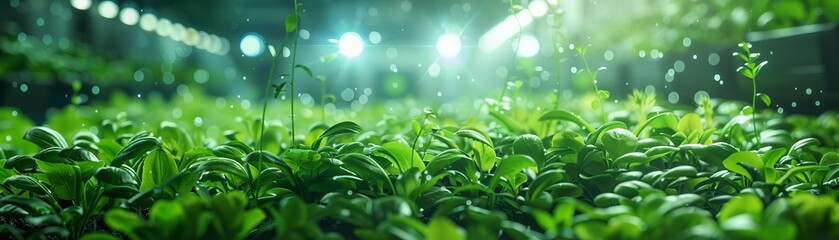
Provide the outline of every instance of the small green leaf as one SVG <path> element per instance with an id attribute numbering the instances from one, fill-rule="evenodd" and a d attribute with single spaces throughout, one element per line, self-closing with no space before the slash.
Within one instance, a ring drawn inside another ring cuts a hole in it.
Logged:
<path id="1" fill-rule="evenodd" d="M 82 190 L 83 186 L 78 177 L 80 171 L 78 166 L 61 163 L 51 163 L 42 161 L 38 161 L 37 163 L 39 167 L 46 175 L 49 183 L 58 198 L 69 200 L 76 200 Z"/>
<path id="2" fill-rule="evenodd" d="M 763 203 L 760 198 L 752 194 L 742 194 L 735 197 L 725 204 L 724 204 L 722 208 L 717 216 L 720 222 L 724 222 L 730 218 L 743 214 L 747 214 L 755 218 L 755 219 L 759 218 L 763 209 Z"/>
<path id="3" fill-rule="evenodd" d="M 563 110 L 555 110 L 544 113 L 539 119 L 539 121 L 548 121 L 559 120 L 568 121 L 576 124 L 580 126 L 585 127 L 586 130 L 590 132 L 594 131 L 595 128 L 579 116 L 571 112 Z"/>
<path id="4" fill-rule="evenodd" d="M 760 168 L 761 171 L 763 165 L 764 167 L 763 161 L 758 155 L 750 151 L 742 151 L 733 154 L 724 160 L 723 159 L 723 164 L 728 170 L 739 174 L 751 180 L 753 180 L 755 176 L 752 176 L 748 170 L 738 164 L 738 163 L 742 163 L 747 164 L 753 167 Z"/>
<path id="5" fill-rule="evenodd" d="M 632 152 L 631 152 L 621 156 L 614 160 L 614 164 L 617 165 L 624 166 L 622 165 L 637 164 L 643 164 L 648 162 L 653 159 L 648 158 L 644 153 Z"/>
<path id="6" fill-rule="evenodd" d="M 313 73 L 311 69 L 310 68 L 306 66 L 301 64 L 297 64 L 296 66 L 295 64 L 295 68 L 299 68 L 305 71 L 309 76 L 309 77 L 313 77 Z"/>
<path id="7" fill-rule="evenodd" d="M 689 113 L 682 117 L 682 118 L 679 122 L 678 128 L 680 132 L 684 133 L 685 135 L 689 135 L 694 132 L 702 132 L 703 128 L 702 125 L 701 118 L 698 114 L 694 113 Z"/>
<path id="8" fill-rule="evenodd" d="M 602 104 L 600 99 L 596 99 L 591 102 L 591 108 L 597 110 L 595 109 L 599 109 L 601 105 Z"/>
<path id="9" fill-rule="evenodd" d="M 37 194 L 45 194 L 50 193 L 50 190 L 42 183 L 36 179 L 30 176 L 26 175 L 13 175 L 3 180 L 2 184 L 5 185 L 17 188 Z"/>
<path id="10" fill-rule="evenodd" d="M 635 151 L 638 145 L 638 140 L 636 136 L 631 132 L 625 129 L 621 128 L 615 128 L 607 131 L 601 136 L 601 141 L 606 151 L 610 156 L 614 158 L 620 156 L 622 156 L 627 153 Z"/>
<path id="11" fill-rule="evenodd" d="M 599 98 L 604 100 L 609 98 L 610 96 L 610 92 L 606 90 L 599 90 L 597 93 Z"/>
<path id="12" fill-rule="evenodd" d="M 284 93 L 286 87 L 291 85 L 291 83 L 289 82 L 283 82 L 278 85 L 276 84 L 272 85 L 274 89 L 274 98 L 277 99 L 281 93 Z"/>
<path id="13" fill-rule="evenodd" d="M 139 190 L 144 191 L 159 185 L 161 184 L 169 178 L 178 174 L 178 169 L 174 159 L 166 152 L 161 149 L 156 149 L 147 155 L 143 163 L 141 174 L 141 184 Z"/>
<path id="14" fill-rule="evenodd" d="M 336 124 L 328 128 L 314 141 L 312 145 L 312 149 L 316 149 L 320 147 L 320 144 L 323 139 L 335 136 L 341 134 L 357 134 L 362 131 L 361 126 L 354 122 L 350 121 L 345 121 Z"/>
<path id="15" fill-rule="evenodd" d="M 329 63 L 336 59 L 338 56 L 338 52 L 323 56 L 320 57 L 320 61 L 323 63 Z"/>
<path id="16" fill-rule="evenodd" d="M 525 169 L 530 168 L 537 168 L 537 163 L 533 159 L 526 155 L 512 155 L 508 157 L 503 159 L 498 163 L 498 167 L 495 173 L 496 174 L 494 178 L 493 182 L 497 180 L 499 177 L 503 177 L 507 179 L 513 179 L 514 175 L 520 172 Z"/>
<path id="17" fill-rule="evenodd" d="M 493 147 L 493 145 L 490 139 L 483 133 L 476 129 L 470 128 L 465 128 L 455 132 L 455 135 L 466 138 L 472 139 L 491 147 Z"/>
<path id="18" fill-rule="evenodd" d="M 156 138 L 150 137 L 141 137 L 133 140 L 126 145 L 114 158 L 111 162 L 111 166 L 119 166 L 125 163 L 138 159 L 144 155 L 148 152 L 158 147 L 162 144 L 161 141 Z"/>
<path id="19" fill-rule="evenodd" d="M 427 240 L 461 240 L 465 239 L 463 230 L 449 220 L 445 218 L 441 217 L 434 217 L 428 224 L 425 235 Z"/>
<path id="20" fill-rule="evenodd" d="M 295 15 L 288 15 L 286 18 L 285 23 L 285 27 L 286 33 L 290 33 L 296 30 L 298 26 L 299 22 L 299 18 Z"/>
<path id="21" fill-rule="evenodd" d="M 749 115 L 753 113 L 754 109 L 750 106 L 745 106 L 742 110 L 742 115 Z"/>
<path id="22" fill-rule="evenodd" d="M 35 144 L 42 149 L 45 149 L 51 147 L 58 147 L 62 149 L 69 147 L 61 134 L 54 130 L 46 127 L 34 127 L 25 132 L 24 139 L 25 139 Z"/>
<path id="23" fill-rule="evenodd" d="M 771 99 L 767 94 L 763 93 L 757 93 L 757 95 L 756 96 L 760 98 L 767 107 L 771 105 Z"/>
<path id="24" fill-rule="evenodd" d="M 543 145 L 542 141 L 538 136 L 530 134 L 526 134 L 517 138 L 513 143 L 513 154 L 521 154 L 529 156 L 533 159 L 540 169 L 545 163 L 545 149 Z"/>

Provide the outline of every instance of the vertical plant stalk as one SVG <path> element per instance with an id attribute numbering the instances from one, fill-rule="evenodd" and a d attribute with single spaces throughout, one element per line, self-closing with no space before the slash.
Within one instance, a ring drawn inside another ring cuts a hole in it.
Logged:
<path id="1" fill-rule="evenodd" d="M 601 114 L 601 118 L 604 125 L 608 121 L 604 107 L 604 103 L 600 96 L 600 91 L 598 87 L 596 78 L 600 70 L 592 72 L 587 61 L 585 57 L 587 50 L 583 46 L 578 51 L 580 55 L 581 60 L 583 61 L 586 73 L 588 74 L 592 81 L 593 86 L 597 100 L 599 103 L 599 107 Z"/>
<path id="2" fill-rule="evenodd" d="M 768 62 L 764 61 L 758 64 L 757 61 L 760 57 L 760 53 L 751 53 L 751 44 L 747 42 L 743 42 L 737 45 L 742 48 L 743 52 L 734 52 L 733 56 L 739 56 L 745 63 L 736 70 L 738 72 L 742 75 L 750 79 L 752 82 L 753 91 L 750 109 L 748 109 L 752 117 L 752 124 L 758 150 L 762 147 L 761 145 L 760 132 L 758 126 L 759 123 L 756 117 L 756 101 L 759 95 L 764 104 L 765 103 L 768 107 L 772 101 L 768 95 L 757 92 L 756 79 L 760 71 Z M 745 108 L 744 111 L 745 114 L 750 114 L 745 112 Z"/>
<path id="3" fill-rule="evenodd" d="M 422 122 L 420 124 L 420 129 L 418 132 L 416 137 L 411 146 L 412 152 L 415 151 L 416 145 L 419 139 L 421 138 L 423 131 L 424 130 L 426 121 L 429 115 L 429 113 L 426 113 L 423 118 Z M 411 157 L 410 161 L 411 163 L 411 168 L 413 168 L 414 153 L 410 153 Z"/>
<path id="4" fill-rule="evenodd" d="M 292 147 L 293 147 L 295 139 L 296 134 L 295 129 L 295 120 L 294 103 L 295 97 L 294 93 L 296 61 L 296 52 L 298 44 L 299 39 L 298 34 L 300 28 L 299 26 L 300 22 L 299 13 L 299 5 L 297 0 L 294 0 L 294 16 L 298 22 L 298 26 L 295 27 L 294 31 L 294 41 L 291 53 L 292 61 L 292 69 L 290 75 L 291 79 L 290 84 L 290 100 L 291 122 L 291 135 Z"/>
<path id="5" fill-rule="evenodd" d="M 522 36 L 523 28 L 521 22 L 518 18 L 515 9 L 515 5 L 513 4 L 513 0 L 509 0 L 510 9 L 512 14 L 512 16 L 515 20 L 518 26 L 518 30 L 515 48 L 514 49 L 513 61 L 513 65 L 515 65 L 515 61 L 518 56 Z M 499 100 L 499 104 L 502 103 L 511 78 L 509 71 L 506 77 L 505 76 L 505 81 L 502 87 L 502 91 Z"/>
<path id="6" fill-rule="evenodd" d="M 326 80 L 327 79 L 323 78 L 321 80 L 321 122 L 324 123 L 325 123 L 325 111 L 326 91 Z"/>
<path id="7" fill-rule="evenodd" d="M 752 116 L 753 128 L 754 133 L 755 131 L 756 142 L 759 150 L 761 148 L 761 144 L 760 133 L 758 129 L 758 122 L 756 116 L 756 104 L 757 92 L 756 79 L 756 75 L 755 77 L 751 79 L 753 84 L 752 83 L 753 87 L 752 102 L 751 104 L 753 109 L 751 114 Z"/>

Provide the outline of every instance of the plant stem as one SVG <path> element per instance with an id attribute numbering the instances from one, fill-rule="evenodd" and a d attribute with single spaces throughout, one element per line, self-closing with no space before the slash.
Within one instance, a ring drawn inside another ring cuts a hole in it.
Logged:
<path id="1" fill-rule="evenodd" d="M 596 97 L 598 102 L 600 102 L 599 106 L 603 123 L 604 125 L 607 121 L 607 117 L 604 108 L 604 103 L 600 97 L 599 93 L 599 89 L 597 85 L 596 80 L 597 73 L 592 73 L 585 57 L 584 51 L 581 51 L 580 54 L 585 67 L 585 70 L 592 80 L 593 85 L 595 92 Z"/>
<path id="2" fill-rule="evenodd" d="M 757 145 L 757 148 L 760 149 L 761 147 L 760 137 L 760 133 L 757 126 L 758 122 L 756 118 L 756 96 L 757 92 L 756 88 L 756 79 L 752 78 L 753 85 L 752 104 L 752 113 L 753 129 L 755 133 Z"/>
<path id="3" fill-rule="evenodd" d="M 510 10 L 511 10 L 512 16 L 515 20 L 518 26 L 518 37 L 516 41 L 516 44 L 514 49 L 513 64 L 515 64 L 515 60 L 518 55 L 519 50 L 521 42 L 522 32 L 523 31 L 521 22 L 516 15 L 514 7 L 513 0 L 509 0 Z M 509 71 L 506 77 L 505 76 L 505 81 L 503 87 L 502 85 L 502 90 L 501 95 L 499 99 L 499 105 L 502 101 L 506 93 L 506 90 L 510 81 L 510 76 Z M 515 68 L 513 65 L 513 69 Z"/>
<path id="4" fill-rule="evenodd" d="M 294 31 L 294 42 L 292 52 L 292 70 L 290 74 L 291 79 L 290 84 L 290 96 L 291 118 L 291 133 L 292 147 L 294 146 L 295 136 L 295 124 L 294 103 L 295 97 L 294 92 L 296 57 L 296 51 L 298 44 L 299 39 L 298 34 L 300 27 L 300 20 L 298 10 L 298 1 L 296 0 L 294 2 L 294 15 L 298 21 L 298 25 Z"/>
<path id="5" fill-rule="evenodd" d="M 324 123 L 325 123 L 325 112 L 326 86 L 325 79 L 323 79 L 321 83 L 322 84 L 321 99 L 321 122 Z"/>
<path id="6" fill-rule="evenodd" d="M 425 114 L 421 123 L 420 124 L 420 129 L 411 147 L 412 151 L 413 152 L 415 151 L 415 148 L 418 141 L 421 136 L 423 131 L 425 127 L 425 123 L 428 117 L 428 114 Z M 411 161 L 411 166 L 413 169 L 413 165 L 414 155 L 415 154 L 411 153 L 411 158 L 410 163 Z"/>

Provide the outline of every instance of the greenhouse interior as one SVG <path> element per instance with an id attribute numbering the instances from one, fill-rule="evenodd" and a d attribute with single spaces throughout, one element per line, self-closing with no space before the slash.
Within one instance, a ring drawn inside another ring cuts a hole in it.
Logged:
<path id="1" fill-rule="evenodd" d="M 514 239 L 839 239 L 839 0 L 319 0 L 0 0 L 0 237 L 12 239 Z"/>

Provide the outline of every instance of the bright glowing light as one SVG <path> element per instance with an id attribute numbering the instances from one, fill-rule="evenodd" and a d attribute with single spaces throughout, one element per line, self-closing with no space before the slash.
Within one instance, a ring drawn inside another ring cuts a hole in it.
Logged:
<path id="1" fill-rule="evenodd" d="M 521 29 L 519 25 L 520 24 L 522 28 L 527 26 L 533 22 L 533 16 L 527 11 L 521 11 L 514 16 L 510 16 L 491 29 L 479 38 L 479 47 L 486 52 L 490 52 L 498 48 L 503 43 L 517 34 Z"/>
<path id="2" fill-rule="evenodd" d="M 128 25 L 134 25 L 138 23 L 139 19 L 139 14 L 137 10 L 128 6 L 120 11 L 120 21 L 125 24 Z"/>
<path id="3" fill-rule="evenodd" d="M 88 10 L 91 6 L 91 0 L 71 0 L 70 2 L 73 7 L 80 10 Z"/>
<path id="4" fill-rule="evenodd" d="M 187 28 L 186 33 L 184 40 L 184 43 L 190 46 L 194 46 L 200 41 L 199 37 L 199 33 L 196 29 L 192 28 Z"/>
<path id="5" fill-rule="evenodd" d="M 529 4 L 528 9 L 534 18 L 535 17 L 541 17 L 545 15 L 548 11 L 548 6 L 544 1 L 539 0 L 535 1 L 534 1 Z"/>
<path id="6" fill-rule="evenodd" d="M 530 35 L 523 35 L 520 41 L 512 40 L 514 46 L 518 41 L 519 45 L 518 56 L 521 57 L 532 57 L 539 53 L 540 48 L 540 44 L 538 40 L 534 37 Z"/>
<path id="7" fill-rule="evenodd" d="M 184 40 L 186 33 L 186 29 L 182 24 L 178 23 L 174 23 L 172 26 L 171 32 L 169 36 L 172 40 L 176 41 L 180 41 Z"/>
<path id="8" fill-rule="evenodd" d="M 357 57 L 363 52 L 364 48 L 364 43 L 361 37 L 357 33 L 349 32 L 342 35 L 339 40 L 338 43 L 339 52 L 343 55 L 349 57 Z"/>
<path id="9" fill-rule="evenodd" d="M 246 56 L 250 57 L 254 57 L 258 56 L 262 54 L 265 48 L 264 40 L 259 34 L 255 33 L 246 33 L 242 38 L 240 42 L 240 48 L 242 53 Z"/>
<path id="10" fill-rule="evenodd" d="M 113 2 L 109 1 L 103 1 L 99 3 L 98 7 L 98 11 L 101 16 L 105 18 L 111 19 L 116 17 L 119 11 L 119 9 L 117 5 Z"/>
<path id="11" fill-rule="evenodd" d="M 163 36 L 164 37 L 169 36 L 172 26 L 170 20 L 163 18 L 161 18 L 157 23 L 155 31 L 159 36 Z"/>
<path id="12" fill-rule="evenodd" d="M 451 33 L 447 33 L 439 38 L 436 44 L 436 48 L 439 54 L 443 57 L 450 58 L 458 56 L 461 50 L 462 46 L 461 42 L 458 35 Z"/>
<path id="13" fill-rule="evenodd" d="M 142 29 L 146 31 L 153 31 L 155 28 L 157 24 L 157 17 L 153 15 L 148 13 L 145 13 L 141 15 L 139 24 L 140 24 L 141 29 Z"/>

